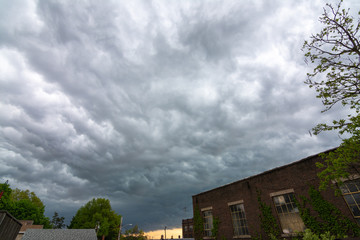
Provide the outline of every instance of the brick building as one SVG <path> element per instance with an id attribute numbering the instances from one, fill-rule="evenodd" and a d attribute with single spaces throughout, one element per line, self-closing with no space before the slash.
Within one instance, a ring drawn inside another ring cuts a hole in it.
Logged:
<path id="1" fill-rule="evenodd" d="M 259 217 L 261 213 L 259 209 L 258 196 L 259 189 L 262 201 L 271 206 L 273 215 L 276 219 L 283 237 L 294 235 L 294 233 L 304 231 L 305 227 L 293 198 L 301 195 L 308 196 L 309 185 L 317 187 L 319 184 L 319 180 L 317 176 L 319 170 L 314 163 L 322 160 L 318 155 L 314 155 L 293 163 L 267 171 L 257 175 L 253 176 L 192 196 L 194 213 L 195 215 L 196 208 L 200 210 L 204 221 L 203 238 L 211 238 L 211 230 L 213 227 L 213 217 L 219 218 L 220 223 L 218 229 L 218 237 L 229 239 L 249 239 L 256 236 L 260 233 L 264 234 L 260 226 Z M 360 176 L 354 173 L 345 183 L 341 189 L 343 196 L 335 196 L 334 191 L 330 189 L 321 193 L 324 199 L 333 204 L 348 218 L 355 222 L 360 223 Z"/>
<path id="2" fill-rule="evenodd" d="M 182 230 L 183 238 L 191 238 L 195 237 L 193 235 L 193 220 L 192 218 L 190 219 L 183 219 L 182 222 Z"/>

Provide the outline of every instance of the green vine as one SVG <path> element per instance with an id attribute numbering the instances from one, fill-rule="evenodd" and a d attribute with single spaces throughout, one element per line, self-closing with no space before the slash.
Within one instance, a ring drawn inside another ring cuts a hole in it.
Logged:
<path id="1" fill-rule="evenodd" d="M 213 228 L 211 229 L 212 237 L 216 240 L 217 240 L 219 228 L 220 221 L 218 217 L 213 217 Z"/>
<path id="2" fill-rule="evenodd" d="M 193 217 L 194 225 L 194 236 L 196 240 L 203 240 L 204 224 L 204 222 L 202 214 L 198 206 L 196 206 L 194 210 L 194 219 Z"/>
<path id="3" fill-rule="evenodd" d="M 227 240 L 227 239 L 224 235 L 223 237 L 222 235 L 221 240 Z"/>
<path id="4" fill-rule="evenodd" d="M 302 203 L 297 203 L 299 209 L 300 215 L 306 227 L 314 233 L 319 235 L 326 232 L 330 232 L 330 234 L 335 236 L 339 238 L 343 238 L 349 234 L 353 236 L 360 236 L 360 228 L 358 225 L 342 214 L 338 208 L 324 199 L 318 190 L 311 186 L 309 189 L 309 199 L 304 196 L 300 196 Z M 305 207 L 309 204 L 316 213 L 317 211 L 317 216 L 311 215 L 310 207 Z"/>
<path id="5" fill-rule="evenodd" d="M 328 232 L 318 235 L 314 233 L 309 229 L 306 229 L 303 236 L 303 240 L 336 240 L 336 237 L 330 234 L 330 232 Z"/>
<path id="6" fill-rule="evenodd" d="M 272 211 L 271 206 L 267 205 L 266 203 L 262 201 L 261 196 L 261 192 L 257 189 L 259 207 L 261 214 L 259 215 L 261 227 L 268 237 L 268 238 L 273 239 L 279 239 L 280 236 L 279 227 L 275 218 L 272 213 Z M 261 239 L 261 234 L 260 237 Z"/>

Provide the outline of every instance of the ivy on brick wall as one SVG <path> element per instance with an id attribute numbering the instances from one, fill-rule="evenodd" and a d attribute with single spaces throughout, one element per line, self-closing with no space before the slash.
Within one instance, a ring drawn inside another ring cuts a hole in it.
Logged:
<path id="1" fill-rule="evenodd" d="M 360 236 L 360 228 L 358 225 L 342 214 L 338 208 L 323 198 L 320 192 L 312 186 L 309 189 L 309 198 L 304 196 L 300 196 L 301 202 L 297 201 L 297 204 L 299 208 L 300 215 L 306 227 L 314 233 L 319 235 L 325 232 L 330 232 L 330 234 L 338 237 L 342 238 L 348 235 L 356 237 L 356 236 Z M 316 216 L 311 215 L 311 208 L 317 213 Z"/>
<path id="2" fill-rule="evenodd" d="M 213 228 L 211 229 L 212 237 L 216 240 L 218 239 L 218 234 L 220 221 L 218 217 L 213 217 Z"/>
<path id="3" fill-rule="evenodd" d="M 280 238 L 280 234 L 279 227 L 277 223 L 276 219 L 272 213 L 272 211 L 271 206 L 262 201 L 261 197 L 261 193 L 258 189 L 257 194 L 259 206 L 260 214 L 259 216 L 260 220 L 261 228 L 266 234 L 268 238 L 273 239 L 278 239 Z"/>
<path id="4" fill-rule="evenodd" d="M 193 217 L 194 225 L 194 236 L 196 240 L 203 240 L 204 225 L 204 221 L 202 215 L 202 214 L 198 206 L 196 206 L 194 210 L 194 219 Z"/>

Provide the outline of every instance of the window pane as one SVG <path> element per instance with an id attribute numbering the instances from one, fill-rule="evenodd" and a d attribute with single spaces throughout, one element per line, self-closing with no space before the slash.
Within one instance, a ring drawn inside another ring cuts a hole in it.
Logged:
<path id="1" fill-rule="evenodd" d="M 347 184 L 344 184 L 340 186 L 340 189 L 343 194 L 349 193 L 349 191 L 346 185 Z"/>
<path id="2" fill-rule="evenodd" d="M 231 212 L 232 219 L 234 232 L 234 236 L 248 235 L 247 225 L 245 212 L 244 209 L 244 205 L 242 204 L 236 204 L 238 205 L 233 205 L 229 207 Z"/>
<path id="3" fill-rule="evenodd" d="M 356 191 L 360 191 L 360 179 L 356 179 L 358 180 L 353 180 L 353 182 L 357 187 L 358 190 Z"/>
<path id="4" fill-rule="evenodd" d="M 355 193 L 357 194 L 353 194 L 353 198 L 354 198 L 357 204 L 360 204 L 360 193 Z"/>
<path id="5" fill-rule="evenodd" d="M 343 196 L 349 207 L 352 213 L 355 218 L 360 217 L 360 208 L 359 210 L 360 202 L 360 188 L 359 190 L 360 184 L 360 179 L 355 179 L 357 180 L 352 180 L 344 182 L 344 186 L 348 187 L 347 188 L 347 191 L 342 190 L 345 188 L 342 186 L 340 186 L 340 188 L 343 194 Z"/>
<path id="6" fill-rule="evenodd" d="M 286 203 L 290 203 L 291 202 L 289 196 L 289 194 L 287 194 L 284 196 L 285 202 Z"/>
<path id="7" fill-rule="evenodd" d="M 288 193 L 290 194 L 286 194 L 279 196 L 277 196 L 273 198 L 275 205 L 277 201 L 278 203 L 276 207 L 279 217 L 282 228 L 284 233 L 291 233 L 300 232 L 304 231 L 305 227 L 301 218 L 298 212 L 298 209 L 295 203 L 295 198 L 293 193 Z"/>
<path id="8" fill-rule="evenodd" d="M 280 196 L 278 197 L 279 203 L 280 204 L 285 204 L 285 200 L 284 196 Z"/>
<path id="9" fill-rule="evenodd" d="M 240 211 L 244 212 L 245 210 L 244 209 L 244 205 L 242 204 L 237 205 L 239 206 L 239 211 Z"/>
<path id="10" fill-rule="evenodd" d="M 355 184 L 353 183 L 347 183 L 347 186 L 351 193 L 352 192 L 357 192 L 358 190 Z"/>
<path id="11" fill-rule="evenodd" d="M 292 204 L 288 204 L 287 207 L 289 212 L 294 212 L 294 210 Z"/>
<path id="12" fill-rule="evenodd" d="M 354 206 L 350 206 L 351 209 L 355 217 L 356 216 L 360 216 L 360 211 L 357 205 L 352 205 Z"/>
<path id="13" fill-rule="evenodd" d="M 212 212 L 210 209 L 209 211 L 205 211 L 203 212 L 204 220 L 204 236 L 209 237 L 211 236 L 211 231 L 213 227 L 213 221 Z"/>
<path id="14" fill-rule="evenodd" d="M 349 205 L 355 204 L 355 202 L 351 194 L 347 195 L 344 196 L 344 197 L 346 201 Z"/>

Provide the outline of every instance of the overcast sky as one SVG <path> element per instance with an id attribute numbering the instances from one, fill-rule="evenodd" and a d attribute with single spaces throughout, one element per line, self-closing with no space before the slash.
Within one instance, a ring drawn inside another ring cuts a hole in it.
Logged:
<path id="1" fill-rule="evenodd" d="M 305 64 L 301 48 L 304 40 L 321 28 L 318 19 L 326 2 L 318 0 L 288 1 L 281 0 L 161 1 L 100 1 L 0 0 L 0 181 L 9 180 L 10 186 L 33 191 L 43 200 L 49 218 L 56 211 L 69 222 L 79 207 L 94 197 L 108 198 L 116 212 L 123 215 L 125 223 L 137 224 L 146 231 L 181 226 L 181 219 L 192 217 L 192 195 L 289 163 L 337 146 L 342 142 L 336 133 L 327 133 L 310 137 L 309 130 L 319 122 L 328 122 L 346 113 L 340 106 L 322 114 L 323 107 L 315 92 L 303 83 L 312 66 Z M 360 3 L 345 0 L 345 6 L 358 12 Z"/>

